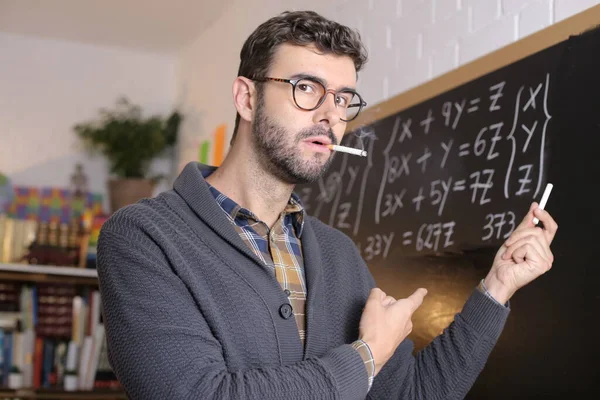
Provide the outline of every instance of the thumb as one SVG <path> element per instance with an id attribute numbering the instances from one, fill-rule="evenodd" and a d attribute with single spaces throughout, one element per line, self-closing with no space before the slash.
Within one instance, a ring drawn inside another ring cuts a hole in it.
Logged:
<path id="1" fill-rule="evenodd" d="M 521 222 L 517 227 L 517 229 L 530 227 L 535 226 L 533 222 L 534 215 L 533 212 L 538 206 L 538 202 L 532 202 L 528 211 L 525 216 Z"/>
<path id="2" fill-rule="evenodd" d="M 425 288 L 418 288 L 412 295 L 407 298 L 410 302 L 411 306 L 411 310 L 413 313 L 420 307 L 423 302 L 425 295 L 426 297 L 427 291 Z"/>
<path id="3" fill-rule="evenodd" d="M 371 289 L 370 293 L 367 299 L 367 303 L 370 302 L 374 302 L 372 301 L 378 302 L 382 301 L 386 296 L 385 292 L 384 292 L 379 288 L 375 288 Z"/>

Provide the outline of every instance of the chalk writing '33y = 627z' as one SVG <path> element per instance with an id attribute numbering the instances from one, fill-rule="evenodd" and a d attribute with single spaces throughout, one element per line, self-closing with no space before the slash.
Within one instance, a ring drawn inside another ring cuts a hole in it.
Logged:
<path id="1" fill-rule="evenodd" d="M 401 245 L 406 246 L 414 245 L 415 250 L 420 252 L 426 249 L 437 251 L 450 247 L 454 244 L 453 239 L 454 230 L 456 225 L 455 221 L 447 221 L 449 222 L 426 223 L 422 224 L 416 234 L 412 231 L 407 231 L 402 234 L 402 238 Z M 356 243 L 359 251 L 366 261 L 372 260 L 376 257 L 387 258 L 396 233 L 392 231 L 388 234 L 377 234 L 366 237 L 366 244 L 363 248 L 361 243 Z"/>

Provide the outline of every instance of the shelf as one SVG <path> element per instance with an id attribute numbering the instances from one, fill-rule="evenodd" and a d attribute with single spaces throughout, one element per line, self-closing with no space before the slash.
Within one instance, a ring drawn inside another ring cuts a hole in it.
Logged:
<path id="1" fill-rule="evenodd" d="M 97 278 L 97 271 L 94 269 L 81 268 L 61 266 L 30 265 L 28 264 L 0 264 L 0 271 L 32 273 L 39 273 L 55 275 L 59 275 L 77 277 Z"/>
<path id="2" fill-rule="evenodd" d="M 73 400 L 118 400 L 127 399 L 127 397 L 123 391 L 119 390 L 107 390 L 81 391 L 69 392 L 56 389 L 41 389 L 37 390 L 29 389 L 25 389 L 13 390 L 4 388 L 0 388 L 0 399 L 32 399 L 30 400 L 38 399 Z"/>
<path id="3" fill-rule="evenodd" d="M 87 284 L 98 285 L 96 269 L 91 269 L 61 266 L 30 265 L 28 264 L 0 264 L 0 280 L 22 281 L 35 282 L 62 283 Z"/>

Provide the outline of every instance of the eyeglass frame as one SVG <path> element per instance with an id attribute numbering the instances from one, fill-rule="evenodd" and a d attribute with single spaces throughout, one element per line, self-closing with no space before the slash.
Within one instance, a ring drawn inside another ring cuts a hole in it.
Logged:
<path id="1" fill-rule="evenodd" d="M 360 102 L 353 105 L 350 105 L 346 108 L 355 107 L 359 107 L 359 110 L 353 118 L 347 120 L 340 117 L 341 120 L 345 122 L 350 122 L 357 118 L 363 108 L 367 106 L 367 104 L 359 93 L 352 89 L 346 88 L 335 92 L 333 89 L 327 89 L 323 83 L 317 78 L 310 76 L 304 76 L 299 78 L 291 79 L 264 77 L 260 77 L 250 78 L 251 80 L 264 83 L 270 81 L 287 83 L 292 85 L 292 93 L 294 102 L 297 107 L 305 111 L 313 111 L 319 108 L 325 101 L 329 93 L 334 94 L 334 100 L 338 93 L 346 92 L 347 93 L 351 93 L 357 96 Z M 324 89 L 324 93 L 319 100 L 316 106 L 312 108 L 305 108 L 300 106 L 297 102 L 295 92 L 297 84 L 303 80 L 307 80 L 320 84 Z"/>

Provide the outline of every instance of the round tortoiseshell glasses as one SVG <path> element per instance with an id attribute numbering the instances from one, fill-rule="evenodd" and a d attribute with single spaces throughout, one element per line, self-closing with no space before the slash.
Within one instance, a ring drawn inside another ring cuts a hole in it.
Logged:
<path id="1" fill-rule="evenodd" d="M 340 118 L 342 121 L 349 122 L 356 118 L 360 112 L 367 104 L 357 92 L 352 89 L 344 89 L 337 91 L 326 88 L 320 81 L 308 77 L 296 79 L 289 79 L 265 77 L 260 77 L 251 79 L 258 82 L 265 82 L 270 81 L 287 83 L 292 86 L 293 99 L 296 105 L 302 110 L 311 111 L 320 107 L 325 101 L 328 93 L 332 93 L 334 97 L 336 106 L 341 114 Z"/>

